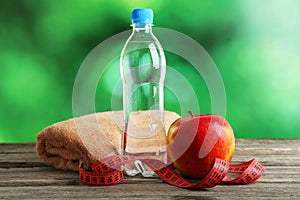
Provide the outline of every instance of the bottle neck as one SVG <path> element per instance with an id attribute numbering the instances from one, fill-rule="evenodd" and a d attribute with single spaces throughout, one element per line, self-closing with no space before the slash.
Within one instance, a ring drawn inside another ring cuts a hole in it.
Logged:
<path id="1" fill-rule="evenodd" d="M 133 33 L 152 33 L 152 27 L 153 25 L 149 23 L 135 23 L 131 25 L 133 28 Z"/>

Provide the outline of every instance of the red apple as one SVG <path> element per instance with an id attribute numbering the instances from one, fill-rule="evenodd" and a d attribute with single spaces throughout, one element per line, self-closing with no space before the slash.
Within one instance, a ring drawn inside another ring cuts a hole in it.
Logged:
<path id="1" fill-rule="evenodd" d="M 169 129 L 167 138 L 168 146 L 167 144 L 168 160 L 184 175 L 195 178 L 204 178 L 208 173 L 212 167 L 215 158 L 219 158 L 230 162 L 234 153 L 235 145 L 235 141 L 233 131 L 228 122 L 222 117 L 218 115 L 209 114 L 205 115 L 201 114 L 194 115 L 190 112 L 191 116 L 180 118 L 173 122 Z"/>

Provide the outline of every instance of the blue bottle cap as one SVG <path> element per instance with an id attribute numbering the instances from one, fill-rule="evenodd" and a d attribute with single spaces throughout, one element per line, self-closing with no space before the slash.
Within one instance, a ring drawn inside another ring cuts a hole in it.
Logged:
<path id="1" fill-rule="evenodd" d="M 135 8 L 137 9 L 133 9 L 131 15 L 133 25 L 135 23 L 151 23 L 152 25 L 153 21 L 153 10 L 149 8 Z"/>

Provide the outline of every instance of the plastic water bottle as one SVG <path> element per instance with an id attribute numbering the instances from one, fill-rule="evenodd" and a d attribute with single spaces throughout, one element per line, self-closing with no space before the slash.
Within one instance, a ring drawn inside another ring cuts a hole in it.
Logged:
<path id="1" fill-rule="evenodd" d="M 164 52 L 161 45 L 152 32 L 153 20 L 153 13 L 152 9 L 144 8 L 132 9 L 132 23 L 133 31 L 126 43 L 121 53 L 120 62 L 120 69 L 123 86 L 124 129 L 121 141 L 121 150 L 122 154 L 127 155 L 141 156 L 160 160 L 166 163 L 166 135 L 164 127 L 164 96 L 163 87 L 166 70 L 166 62 Z M 146 177 L 153 176 L 154 172 L 140 161 L 134 163 L 126 164 L 123 168 L 127 175 L 133 176 L 139 173 Z"/>

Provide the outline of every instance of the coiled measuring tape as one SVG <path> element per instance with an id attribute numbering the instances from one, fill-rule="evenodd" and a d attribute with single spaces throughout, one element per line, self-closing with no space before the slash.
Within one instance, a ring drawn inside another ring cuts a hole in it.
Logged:
<path id="1" fill-rule="evenodd" d="M 190 182 L 177 173 L 172 166 L 166 164 L 158 160 L 131 156 L 115 155 L 106 158 L 96 163 L 91 166 L 91 171 L 87 171 L 83 169 L 81 163 L 79 168 L 80 177 L 80 181 L 84 184 L 92 186 L 106 186 L 118 184 L 124 179 L 124 175 L 121 169 L 122 165 L 139 160 L 152 169 L 161 179 L 170 184 L 181 188 L 192 189 L 198 189 L 211 188 L 217 185 L 222 184 L 236 185 L 237 184 L 248 184 L 257 180 L 265 171 L 264 167 L 255 159 L 253 159 L 245 163 L 233 165 L 226 161 L 216 158 L 212 168 L 206 176 L 206 177 L 196 184 Z M 240 174 L 235 178 L 230 178 L 228 172 Z"/>

